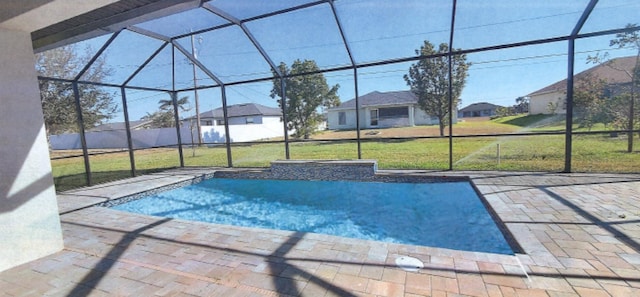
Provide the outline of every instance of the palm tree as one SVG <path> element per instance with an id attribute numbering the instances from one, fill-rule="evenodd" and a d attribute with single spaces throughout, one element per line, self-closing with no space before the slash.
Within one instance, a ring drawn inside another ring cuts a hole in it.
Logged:
<path id="1" fill-rule="evenodd" d="M 173 111 L 173 99 L 162 99 L 158 101 L 160 106 L 158 111 L 152 113 L 148 113 L 140 119 L 151 121 L 151 126 L 158 128 L 175 127 L 176 125 L 174 118 Z M 190 109 L 185 106 L 189 103 L 187 96 L 181 98 L 176 101 L 178 108 L 183 111 L 187 111 Z"/>
<path id="2" fill-rule="evenodd" d="M 173 106 L 173 100 L 171 99 L 162 99 L 157 102 L 160 104 L 160 110 L 167 111 L 168 111 L 172 110 Z M 182 97 L 176 101 L 177 105 L 180 110 L 185 111 L 189 110 L 190 109 L 185 106 L 189 103 L 188 98 L 188 96 L 183 96 L 185 97 Z"/>

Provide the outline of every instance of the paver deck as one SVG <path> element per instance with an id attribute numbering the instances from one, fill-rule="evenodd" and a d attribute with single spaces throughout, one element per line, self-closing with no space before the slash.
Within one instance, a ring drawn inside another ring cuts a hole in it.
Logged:
<path id="1" fill-rule="evenodd" d="M 182 169 L 164 172 L 58 194 L 65 247 L 63 251 L 0 273 L 0 295 L 11 296 L 505 296 L 542 296 L 557 297 L 580 296 L 640 296 L 640 175 L 523 173 L 511 172 L 454 172 L 378 171 L 383 174 L 468 175 L 525 251 L 514 256 L 460 251 L 437 248 L 386 243 L 307 233 L 257 229 L 192 222 L 133 214 L 90 205 L 173 183 L 200 177 L 214 169 Z M 395 266 L 395 258 L 409 255 L 423 261 L 426 267 L 416 272 L 405 271 Z"/>

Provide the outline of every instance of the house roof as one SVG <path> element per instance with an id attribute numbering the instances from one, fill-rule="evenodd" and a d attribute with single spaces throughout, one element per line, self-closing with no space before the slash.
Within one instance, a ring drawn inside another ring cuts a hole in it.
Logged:
<path id="1" fill-rule="evenodd" d="M 358 99 L 361 108 L 364 107 L 378 106 L 393 105 L 400 105 L 417 104 L 418 100 L 414 93 L 410 91 L 402 91 L 382 92 L 374 91 L 361 96 Z M 343 102 L 338 106 L 330 109 L 355 109 L 356 103 L 355 98 L 350 100 Z"/>
<path id="2" fill-rule="evenodd" d="M 632 73 L 633 70 L 636 64 L 636 56 L 630 56 L 628 57 L 617 58 L 593 67 L 574 75 L 574 79 L 575 83 L 579 83 L 589 77 L 596 77 L 605 80 L 607 84 L 618 84 L 631 82 L 631 77 L 626 73 Z M 565 92 L 567 84 L 567 79 L 564 79 L 527 95 L 532 96 L 555 92 Z"/>
<path id="3" fill-rule="evenodd" d="M 122 130 L 126 130 L 126 126 L 125 122 L 115 122 L 113 123 L 108 123 L 99 125 L 90 129 L 89 132 L 100 132 L 105 131 Z M 150 123 L 150 121 L 146 120 L 139 120 L 135 121 L 129 121 L 130 127 L 133 131 L 134 130 L 143 126 Z"/>
<path id="4" fill-rule="evenodd" d="M 486 102 L 480 102 L 478 103 L 474 103 L 467 106 L 459 110 L 459 112 L 469 112 L 486 110 L 495 109 L 503 106 L 501 106 Z"/>
<path id="5" fill-rule="evenodd" d="M 240 104 L 231 105 L 227 106 L 227 113 L 229 118 L 236 117 L 240 117 L 260 115 L 265 116 L 282 116 L 282 111 L 278 108 L 269 107 L 262 105 L 254 103 L 244 103 Z M 200 113 L 200 118 L 223 118 L 223 111 L 222 107 L 205 112 Z M 196 117 L 194 116 L 186 119 L 192 119 Z"/>

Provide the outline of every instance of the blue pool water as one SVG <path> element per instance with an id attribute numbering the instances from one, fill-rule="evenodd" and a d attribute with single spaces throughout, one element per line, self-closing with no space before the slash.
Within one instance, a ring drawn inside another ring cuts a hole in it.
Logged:
<path id="1" fill-rule="evenodd" d="M 212 178 L 199 183 L 114 206 L 115 209 L 157 216 L 232 225 L 318 233 L 371 240 L 503 254 L 513 254 L 512 250 L 471 185 L 467 182 L 425 183 L 399 183 L 332 181 L 304 181 Z"/>

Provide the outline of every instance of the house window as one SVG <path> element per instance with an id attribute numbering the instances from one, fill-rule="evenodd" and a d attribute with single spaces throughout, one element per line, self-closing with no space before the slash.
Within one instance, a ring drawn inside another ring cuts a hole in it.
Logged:
<path id="1" fill-rule="evenodd" d="M 225 121 L 223 119 L 219 119 L 218 121 L 217 119 L 217 125 L 225 125 Z"/>
<path id="2" fill-rule="evenodd" d="M 205 126 L 211 126 L 213 124 L 211 120 L 205 120 L 204 123 Z"/>
<path id="3" fill-rule="evenodd" d="M 382 107 L 379 111 L 379 117 L 382 118 L 396 118 L 407 117 L 409 116 L 408 107 L 404 107 L 383 108 Z"/>
<path id="4" fill-rule="evenodd" d="M 379 111 L 378 109 L 374 109 L 370 111 L 370 125 L 372 126 L 376 126 L 378 125 Z"/>
<path id="5" fill-rule="evenodd" d="M 338 117 L 339 117 L 338 121 L 339 123 L 337 124 L 342 125 L 346 125 L 346 112 L 339 112 Z"/>
<path id="6" fill-rule="evenodd" d="M 254 122 L 254 118 L 252 117 L 246 117 L 246 124 L 253 124 Z"/>

